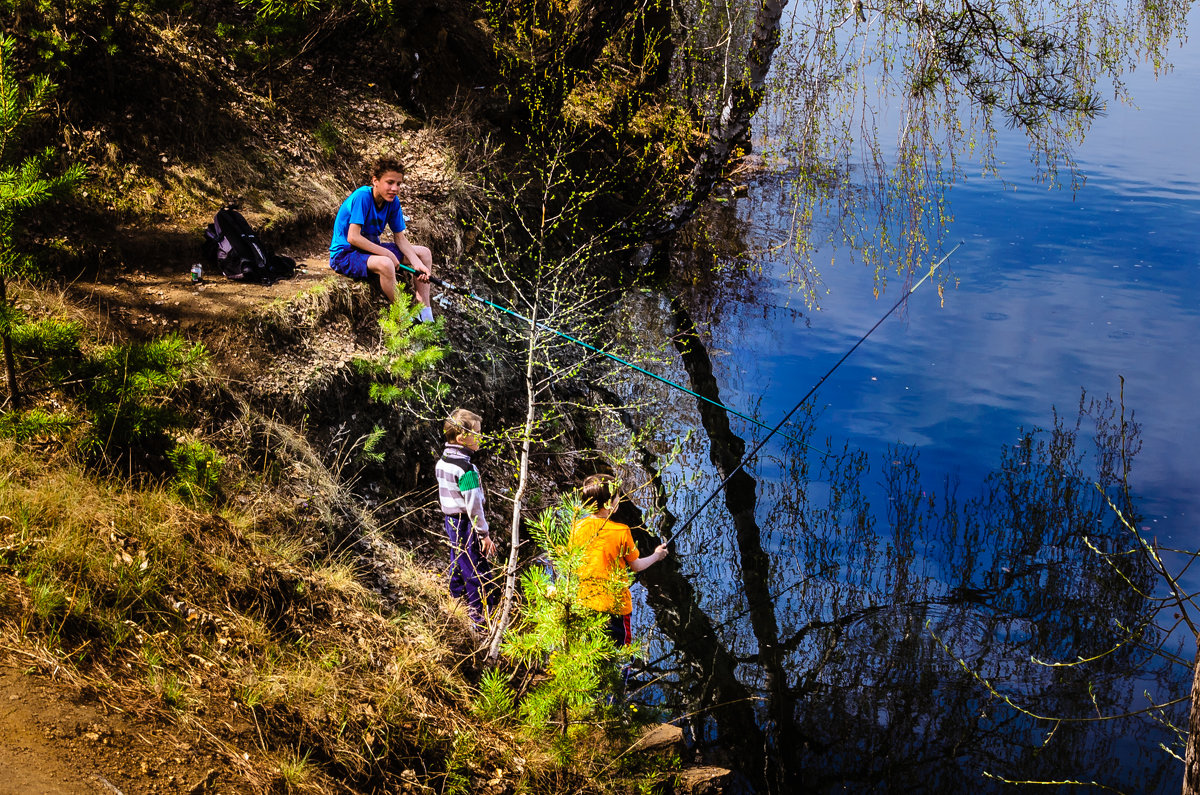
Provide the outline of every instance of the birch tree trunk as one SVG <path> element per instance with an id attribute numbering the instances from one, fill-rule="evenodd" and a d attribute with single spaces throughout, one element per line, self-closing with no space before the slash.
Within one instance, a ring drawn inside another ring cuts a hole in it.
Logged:
<path id="1" fill-rule="evenodd" d="M 1200 650 L 1198 650 L 1193 669 L 1193 683 L 1191 689 L 1191 699 L 1188 723 L 1188 736 L 1185 753 L 1185 767 L 1182 791 L 1184 795 L 1200 795 Z"/>
<path id="2" fill-rule="evenodd" d="M 502 638 L 510 622 L 515 591 L 517 565 L 520 541 L 520 524 L 523 506 L 523 499 L 527 484 L 531 440 L 536 412 L 536 393 L 533 375 L 533 369 L 538 336 L 537 330 L 538 308 L 535 302 L 532 314 L 527 349 L 525 378 L 527 409 L 522 440 L 517 487 L 514 496 L 510 529 L 511 535 L 511 546 L 506 571 L 505 585 L 500 616 L 493 630 L 488 655 L 489 660 L 497 659 Z"/>
<path id="3" fill-rule="evenodd" d="M 723 171 L 735 144 L 746 137 L 753 117 L 761 105 L 773 55 L 780 41 L 780 21 L 788 0 L 761 0 L 756 16 L 748 52 L 745 75 L 731 89 L 720 116 L 711 129 L 708 141 L 688 176 L 686 193 L 683 199 L 668 209 L 653 231 L 658 236 L 666 236 L 683 226 L 707 198 Z"/>

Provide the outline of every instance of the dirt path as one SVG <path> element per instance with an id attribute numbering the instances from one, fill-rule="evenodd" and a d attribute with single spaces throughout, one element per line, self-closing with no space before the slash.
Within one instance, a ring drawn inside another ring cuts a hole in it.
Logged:
<path id="1" fill-rule="evenodd" d="M 71 288 L 76 298 L 93 305 L 111 327 L 120 328 L 133 336 L 156 336 L 171 331 L 179 331 L 190 337 L 196 334 L 225 327 L 258 306 L 272 301 L 285 299 L 326 279 L 340 278 L 329 269 L 327 260 L 315 255 L 298 259 L 296 276 L 268 286 L 231 281 L 218 273 L 206 272 L 200 282 L 192 282 L 190 269 L 192 262 L 185 260 L 161 262 L 111 275 L 101 275 L 90 281 L 78 281 Z"/>
<path id="2" fill-rule="evenodd" d="M 207 793 L 236 791 L 222 785 L 215 760 L 201 753 L 164 729 L 136 724 L 96 703 L 78 698 L 69 688 L 42 675 L 25 672 L 0 662 L 0 795 L 79 795 L 83 793 L 138 795 L 153 793 Z"/>

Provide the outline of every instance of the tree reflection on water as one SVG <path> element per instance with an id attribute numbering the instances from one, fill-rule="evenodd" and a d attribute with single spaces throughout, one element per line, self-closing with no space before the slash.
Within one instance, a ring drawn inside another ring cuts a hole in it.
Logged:
<path id="1" fill-rule="evenodd" d="M 823 457 L 793 440 L 777 456 L 734 471 L 746 448 L 723 412 L 698 405 L 712 470 L 698 492 L 724 481 L 723 504 L 708 507 L 692 525 L 679 528 L 678 555 L 644 573 L 648 601 L 668 652 L 661 664 L 673 684 L 662 693 L 672 713 L 692 715 L 691 731 L 701 752 L 741 770 L 758 790 L 768 792 L 853 790 L 952 792 L 1001 789 L 1000 781 L 1095 782 L 1127 791 L 1153 792 L 1176 788 L 1182 769 L 1159 745 L 1174 740 L 1151 716 L 1092 722 L 1038 720 L 1036 716 L 1086 719 L 1141 710 L 1164 693 L 1186 694 L 1187 683 L 1158 663 L 1151 650 L 1165 640 L 1151 627 L 1154 575 L 1139 556 L 1118 557 L 1115 567 L 1091 548 L 1117 553 L 1131 542 L 1106 497 L 1134 516 L 1122 489 L 1123 469 L 1137 449 L 1137 430 L 1109 400 L 1081 401 L 1077 416 L 1046 431 L 1030 431 L 1006 451 L 977 496 L 964 497 L 951 479 L 933 491 L 921 479 L 917 451 L 894 446 L 881 462 L 848 448 Z M 672 305 L 680 357 L 696 392 L 720 401 L 707 352 L 681 302 Z M 1086 665 L 1062 668 L 1044 664 L 1098 656 Z M 811 416 L 794 435 L 811 442 Z M 659 529 L 671 533 L 677 518 L 667 512 Z M 1013 701 L 1024 713 L 991 694 L 985 683 Z"/>

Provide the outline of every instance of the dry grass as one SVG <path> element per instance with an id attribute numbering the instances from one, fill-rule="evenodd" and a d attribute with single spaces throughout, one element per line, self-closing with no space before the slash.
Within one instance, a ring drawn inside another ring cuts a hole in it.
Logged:
<path id="1" fill-rule="evenodd" d="M 199 511 L 168 490 L 99 477 L 49 445 L 35 453 L 0 439 L 0 645 L 135 718 L 178 726 L 181 736 L 215 754 L 248 791 L 351 792 L 431 788 L 436 792 L 509 791 L 537 792 L 621 790 L 615 778 L 600 785 L 555 763 L 550 750 L 471 716 L 477 651 L 462 604 L 449 599 L 439 570 L 392 543 L 346 482 L 347 473 L 321 459 L 298 429 L 229 394 L 235 409 L 204 435 L 228 460 L 224 508 Z M 272 307 L 252 321 L 304 342 L 334 318 L 364 317 L 363 295 L 339 283 Z M 607 748 L 601 735 L 584 739 L 580 769 L 596 769 Z M 44 311 L 61 315 L 65 302 L 52 294 Z M 214 378 L 204 391 L 223 389 Z"/>
<path id="2" fill-rule="evenodd" d="M 0 571 L 5 645 L 20 647 L 63 670 L 76 683 L 104 693 L 127 712 L 182 724 L 221 750 L 254 790 L 282 785 L 297 791 L 319 791 L 335 779 L 354 788 L 384 787 L 404 770 L 416 770 L 423 781 L 446 781 L 452 765 L 469 771 L 452 774 L 470 784 L 469 767 L 496 769 L 504 743 L 493 737 L 478 745 L 468 766 L 453 739 L 469 728 L 469 685 L 447 661 L 457 656 L 444 642 L 456 627 L 441 584 L 414 564 L 399 581 L 414 589 L 403 621 L 387 617 L 346 555 L 322 556 L 314 523 L 294 517 L 225 517 L 194 512 L 163 491 L 134 489 L 96 479 L 68 464 L 45 462 L 0 441 Z M 254 725 L 259 755 L 240 762 L 221 725 Z M 238 527 L 287 527 L 295 531 L 282 535 Z"/>
<path id="3" fill-rule="evenodd" d="M 271 429 L 280 455 L 307 463 L 309 506 L 297 514 L 283 494 L 260 492 L 219 513 L 197 512 L 167 492 L 98 479 L 66 460 L 48 461 L 0 440 L 0 648 L 7 648 L 137 719 L 175 725 L 180 736 L 214 754 L 245 791 L 336 792 L 403 791 L 529 793 L 624 791 L 633 785 L 611 772 L 599 783 L 581 771 L 605 769 L 615 752 L 604 728 L 581 727 L 566 761 L 553 739 L 514 735 L 504 721 L 484 722 L 471 713 L 477 690 L 464 674 L 473 669 L 475 652 L 464 611 L 447 597 L 440 575 L 386 539 L 295 433 L 276 423 Z M 322 518 L 347 513 L 362 522 L 355 554 L 329 534 Z M 388 568 L 389 598 L 382 598 L 371 585 L 379 564 Z M 373 551 L 369 570 L 361 558 L 363 546 Z"/>

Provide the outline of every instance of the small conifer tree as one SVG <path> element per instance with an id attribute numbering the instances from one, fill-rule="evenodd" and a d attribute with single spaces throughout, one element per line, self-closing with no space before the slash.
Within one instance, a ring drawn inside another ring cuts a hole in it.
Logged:
<path id="1" fill-rule="evenodd" d="M 60 175 L 54 176 L 49 173 L 55 150 L 48 148 L 37 154 L 21 158 L 17 153 L 25 129 L 45 108 L 55 86 L 43 75 L 26 80 L 25 91 L 21 90 L 16 72 L 15 41 L 10 35 L 0 35 L 0 336 L 11 406 L 16 409 L 20 400 L 11 330 L 19 318 L 8 297 L 7 284 L 12 279 L 37 275 L 33 257 L 21 249 L 17 228 L 23 215 L 50 202 L 58 195 L 81 181 L 86 174 L 82 164 L 72 164 Z"/>
<path id="2" fill-rule="evenodd" d="M 618 666 L 636 652 L 636 647 L 617 647 L 606 632 L 607 615 L 584 607 L 579 596 L 580 579 L 577 573 L 583 560 L 584 550 L 570 544 L 572 526 L 585 514 L 585 507 L 575 495 L 556 507 L 545 510 L 530 525 L 531 535 L 545 553 L 546 566 L 533 566 L 522 577 L 524 601 L 516 629 L 506 635 L 502 650 L 506 657 L 520 664 L 544 669 L 548 677 L 521 699 L 519 710 L 526 727 L 535 731 L 555 726 L 563 738 L 569 737 L 573 726 L 604 711 L 618 685 Z M 618 589 L 628 584 L 624 571 L 615 573 L 612 586 Z"/>
<path id="3" fill-rule="evenodd" d="M 415 300 L 398 295 L 397 300 L 381 312 L 379 321 L 384 351 L 381 355 L 356 360 L 355 365 L 359 371 L 371 377 L 370 395 L 372 399 L 388 405 L 418 402 L 435 402 L 446 394 L 448 388 L 441 380 L 421 381 L 421 376 L 431 373 L 444 356 L 446 350 L 440 343 L 444 338 L 444 319 L 439 317 L 434 323 L 416 323 L 420 308 Z"/>

